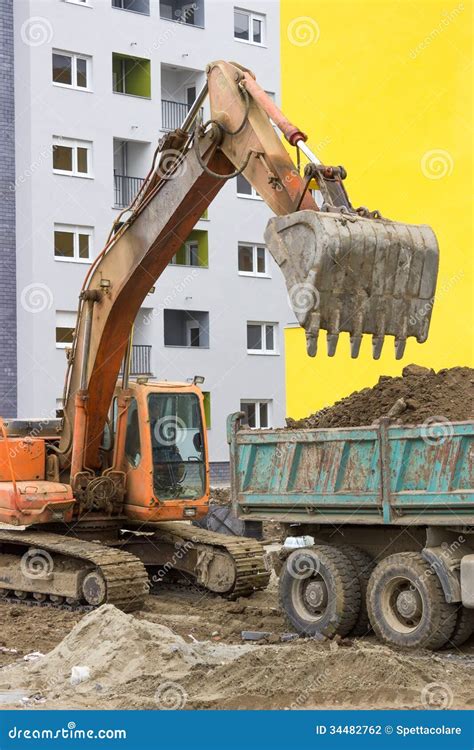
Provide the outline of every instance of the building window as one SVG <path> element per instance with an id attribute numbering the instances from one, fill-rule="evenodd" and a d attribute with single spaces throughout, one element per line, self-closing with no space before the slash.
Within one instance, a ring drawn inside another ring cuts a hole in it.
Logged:
<path id="1" fill-rule="evenodd" d="M 170 309 L 164 309 L 164 345 L 174 347 L 199 348 L 209 348 L 209 313 L 204 311 L 190 311 Z"/>
<path id="2" fill-rule="evenodd" d="M 112 53 L 113 83 L 113 91 L 117 93 L 146 98 L 151 98 L 151 65 L 149 59 L 134 57 L 116 53 Z"/>
<path id="3" fill-rule="evenodd" d="M 271 400 L 246 400 L 241 402 L 240 409 L 245 415 L 245 420 L 249 427 L 254 429 L 271 427 L 271 408 L 272 404 Z"/>
<path id="4" fill-rule="evenodd" d="M 112 7 L 128 11 L 149 15 L 150 13 L 149 0 L 112 0 Z"/>
<path id="5" fill-rule="evenodd" d="M 74 333 L 77 321 L 77 313 L 70 311 L 56 311 L 55 335 L 56 345 L 57 348 L 64 348 L 72 346 Z"/>
<path id="6" fill-rule="evenodd" d="M 53 51 L 52 58 L 52 79 L 54 84 L 82 90 L 91 90 L 91 74 L 90 70 L 91 64 L 91 58 L 73 53 L 58 51 Z"/>
<path id="7" fill-rule="evenodd" d="M 247 322 L 247 349 L 248 353 L 267 354 L 277 354 L 276 339 L 277 324 L 273 323 L 257 322 Z"/>
<path id="8" fill-rule="evenodd" d="M 264 246 L 239 243 L 238 248 L 238 268 L 239 274 L 249 276 L 256 276 L 269 277 L 267 253 Z"/>
<path id="9" fill-rule="evenodd" d="M 55 415 L 57 419 L 62 419 L 64 416 L 63 398 L 57 398 L 56 400 L 56 404 Z"/>
<path id="10" fill-rule="evenodd" d="M 193 26 L 204 27 L 204 0 L 194 0 L 194 2 L 183 2 L 183 0 L 160 0 L 160 18 L 167 20 L 182 23 Z"/>
<path id="11" fill-rule="evenodd" d="M 265 16 L 238 8 L 234 8 L 234 38 L 239 40 L 258 45 L 264 45 L 265 23 Z"/>
<path id="12" fill-rule="evenodd" d="M 237 195 L 240 197 L 244 197 L 256 199 L 261 200 L 261 198 L 253 187 L 246 179 L 242 174 L 239 174 L 236 179 L 237 189 Z"/>
<path id="13" fill-rule="evenodd" d="M 178 265 L 198 267 L 208 267 L 208 232 L 201 230 L 194 230 L 186 242 L 180 248 L 171 261 L 171 265 Z"/>
<path id="14" fill-rule="evenodd" d="M 67 261 L 86 262 L 90 262 L 92 255 L 92 245 L 93 227 L 88 227 L 54 224 L 54 254 L 56 259 Z"/>
<path id="15" fill-rule="evenodd" d="M 91 176 L 91 158 L 92 142 L 72 140 L 67 138 L 53 137 L 53 171 L 60 174 L 67 174 L 73 176 Z"/>

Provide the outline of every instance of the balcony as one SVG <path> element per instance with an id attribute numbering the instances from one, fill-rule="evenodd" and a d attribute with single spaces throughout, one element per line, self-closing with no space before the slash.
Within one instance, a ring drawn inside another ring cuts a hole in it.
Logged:
<path id="1" fill-rule="evenodd" d="M 151 355 L 152 345 L 141 345 L 132 345 L 132 349 L 130 361 L 130 370 L 129 374 L 131 377 L 136 376 L 152 376 L 151 365 Z M 120 373 L 120 375 L 123 375 L 123 364 Z"/>
<path id="2" fill-rule="evenodd" d="M 127 208 L 134 199 L 143 183 L 145 179 L 141 178 L 117 174 L 114 174 L 114 204 L 115 208 Z"/>
<path id="3" fill-rule="evenodd" d="M 185 119 L 191 107 L 191 105 L 184 103 L 162 99 L 162 130 L 174 130 L 180 127 Z"/>

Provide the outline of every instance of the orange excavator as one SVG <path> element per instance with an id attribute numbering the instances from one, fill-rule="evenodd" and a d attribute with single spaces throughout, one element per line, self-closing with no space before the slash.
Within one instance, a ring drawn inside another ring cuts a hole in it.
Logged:
<path id="1" fill-rule="evenodd" d="M 107 244 L 88 271 L 80 296 L 76 329 L 68 359 L 62 420 L 0 420 L 0 596 L 7 600 L 90 608 L 109 602 L 128 610 L 140 607 L 151 585 L 172 568 L 180 571 L 210 591 L 233 597 L 247 594 L 269 582 L 261 545 L 255 540 L 221 535 L 192 526 L 189 521 L 201 519 L 208 511 L 209 476 L 203 395 L 197 383 L 130 381 L 131 331 L 143 300 L 227 180 L 242 173 L 276 215 L 268 223 L 265 237 L 269 250 L 283 272 L 294 313 L 306 332 L 308 354 L 315 356 L 319 329 L 327 330 L 328 355 L 334 354 L 340 332 L 349 332 L 352 357 L 357 357 L 363 333 L 373 334 L 373 357 L 379 357 L 385 334 L 395 336 L 395 355 L 401 358 L 407 336 L 426 340 L 437 274 L 438 248 L 431 228 L 392 222 L 365 208 L 353 209 L 344 187 L 345 169 L 322 165 L 306 145 L 306 135 L 291 124 L 262 89 L 249 69 L 220 60 L 207 66 L 207 82 L 180 128 L 161 138 L 149 174 L 135 200 L 114 225 Z M 294 165 L 275 125 L 297 151 Z M 202 105 L 208 94 L 211 115 L 207 122 L 202 122 Z"/>

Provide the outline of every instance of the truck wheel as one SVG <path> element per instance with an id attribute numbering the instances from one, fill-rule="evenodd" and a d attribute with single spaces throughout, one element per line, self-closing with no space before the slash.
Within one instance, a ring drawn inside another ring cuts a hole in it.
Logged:
<path id="1" fill-rule="evenodd" d="M 353 629 L 359 615 L 361 596 L 357 573 L 350 559 L 339 549 L 324 545 L 319 545 L 308 548 L 302 548 L 291 553 L 285 562 L 279 581 L 280 604 L 289 621 L 299 634 L 311 636 L 320 635 L 331 637 L 337 634 L 344 637 Z"/>
<path id="2" fill-rule="evenodd" d="M 343 545 L 339 549 L 349 558 L 355 567 L 360 587 L 361 595 L 361 604 L 358 618 L 350 634 L 357 637 L 367 635 L 372 630 L 368 614 L 366 602 L 366 595 L 368 582 L 376 564 L 372 557 L 368 553 L 353 545 Z"/>
<path id="3" fill-rule="evenodd" d="M 456 623 L 453 633 L 445 644 L 444 648 L 458 647 L 465 643 L 474 632 L 474 609 L 469 609 L 461 605 L 457 604 L 458 609 Z"/>
<path id="4" fill-rule="evenodd" d="M 446 602 L 441 584 L 436 573 L 416 551 L 390 555 L 378 564 L 370 577 L 367 593 L 367 604 L 370 621 L 376 634 L 381 640 L 393 645 L 412 648 L 418 647 L 436 650 L 440 648 L 448 641 L 453 632 L 456 623 L 457 607 Z"/>

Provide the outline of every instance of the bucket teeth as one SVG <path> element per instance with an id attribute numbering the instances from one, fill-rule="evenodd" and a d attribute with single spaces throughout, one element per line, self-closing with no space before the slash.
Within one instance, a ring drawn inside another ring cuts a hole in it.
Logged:
<path id="1" fill-rule="evenodd" d="M 332 357 L 335 355 L 339 338 L 339 333 L 333 334 L 327 333 L 327 350 L 328 356 Z"/>
<path id="2" fill-rule="evenodd" d="M 359 354 L 362 339 L 362 335 L 351 335 L 350 338 L 350 342 L 351 358 L 357 358 Z"/>
<path id="3" fill-rule="evenodd" d="M 307 354 L 311 357 L 315 357 L 317 353 L 318 339 L 318 334 L 315 335 L 308 333 L 306 335 L 306 342 Z"/>
<path id="4" fill-rule="evenodd" d="M 395 356 L 396 360 L 400 360 L 403 356 L 405 351 L 406 343 L 406 338 L 395 338 Z"/>
<path id="5" fill-rule="evenodd" d="M 327 353 L 334 357 L 339 333 L 349 333 L 351 357 L 359 356 L 360 336 L 372 335 L 373 357 L 380 359 L 385 335 L 395 338 L 395 357 L 402 357 L 405 340 L 412 336 L 420 343 L 427 339 L 436 284 L 439 251 L 436 238 L 430 227 L 390 221 L 386 219 L 344 214 L 306 209 L 283 216 L 275 216 L 269 220 L 265 233 L 267 247 L 284 275 L 292 308 L 299 323 L 308 333 L 308 353 L 314 356 L 316 349 L 314 336 L 318 328 L 327 332 Z"/>
<path id="6" fill-rule="evenodd" d="M 384 336 L 378 336 L 374 335 L 372 338 L 372 343 L 373 357 L 376 361 L 380 358 L 384 342 Z"/>

